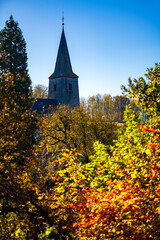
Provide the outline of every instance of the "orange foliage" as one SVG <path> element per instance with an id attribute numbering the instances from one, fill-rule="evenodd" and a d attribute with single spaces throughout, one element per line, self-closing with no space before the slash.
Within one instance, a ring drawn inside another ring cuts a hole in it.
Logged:
<path id="1" fill-rule="evenodd" d="M 153 213 L 151 209 L 153 207 L 157 207 L 160 202 L 160 186 L 157 185 L 155 196 L 156 195 L 155 202 L 152 201 L 153 206 L 148 206 L 148 203 L 152 200 L 153 196 L 148 189 L 140 189 L 138 185 L 134 186 L 124 181 L 118 181 L 114 183 L 112 181 L 107 184 L 108 188 L 107 192 L 102 189 L 93 190 L 89 190 L 83 191 L 83 197 L 79 199 L 78 203 L 71 206 L 70 207 L 78 209 L 80 213 L 81 217 L 81 221 L 73 224 L 73 228 L 77 230 L 78 237 L 81 239 L 96 239 L 146 239 L 152 239 L 152 230 L 154 229 L 148 227 L 147 233 L 145 227 L 155 218 L 157 213 Z"/>

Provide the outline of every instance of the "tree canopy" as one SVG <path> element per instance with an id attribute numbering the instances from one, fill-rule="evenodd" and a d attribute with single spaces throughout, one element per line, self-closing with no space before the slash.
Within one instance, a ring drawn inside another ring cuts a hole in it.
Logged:
<path id="1" fill-rule="evenodd" d="M 98 111 L 108 119 L 109 119 L 112 121 L 123 123 L 123 117 L 125 109 L 126 106 L 130 103 L 130 99 L 125 96 L 118 96 L 112 97 L 111 95 L 107 94 L 106 94 L 102 96 L 100 94 L 96 94 L 98 95 L 90 97 L 86 100 L 82 99 L 81 102 L 81 106 L 87 110 L 90 114 L 94 113 L 94 111 Z"/>
<path id="2" fill-rule="evenodd" d="M 61 223 L 61 230 L 55 226 L 49 230 L 48 236 L 52 236 L 54 230 L 66 239 L 135 239 L 159 239 L 160 231 L 160 158 L 160 118 L 158 105 L 160 101 L 159 88 L 160 85 L 159 74 L 160 65 L 156 64 L 155 69 L 148 69 L 147 80 L 140 78 L 137 80 L 129 80 L 128 88 L 123 88 L 129 97 L 134 99 L 140 109 L 146 111 L 147 119 L 143 121 L 141 111 L 135 111 L 130 104 L 125 111 L 126 130 L 121 130 L 114 146 L 108 151 L 107 146 L 98 142 L 94 144 L 95 153 L 89 157 L 90 161 L 88 163 L 82 164 L 80 155 L 73 150 L 71 151 L 65 149 L 62 156 L 50 163 L 48 170 L 48 177 L 52 180 L 47 187 L 47 198 L 52 199 L 51 207 L 55 216 L 59 213 L 59 220 Z M 42 203 L 45 207 L 46 202 L 45 197 L 46 195 L 37 190 Z M 145 97 L 149 94 L 149 98 Z"/>
<path id="3" fill-rule="evenodd" d="M 54 153 L 56 157 L 64 148 L 69 150 L 76 149 L 80 153 L 81 153 L 83 157 L 85 162 L 89 162 L 89 156 L 94 152 L 93 145 L 94 141 L 99 141 L 104 144 L 109 145 L 113 145 L 113 140 L 117 138 L 116 132 L 118 128 L 118 125 L 110 120 L 104 116 L 102 112 L 96 109 L 93 109 L 92 116 L 84 107 L 78 107 L 73 109 L 68 106 L 58 106 L 51 114 L 45 115 L 41 118 L 40 123 L 40 127 L 42 136 L 41 147 L 45 148 L 47 147 L 48 151 Z"/>

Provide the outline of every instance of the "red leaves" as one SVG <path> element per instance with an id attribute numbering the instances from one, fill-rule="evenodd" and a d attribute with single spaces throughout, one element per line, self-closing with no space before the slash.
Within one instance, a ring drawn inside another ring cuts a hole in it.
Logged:
<path id="1" fill-rule="evenodd" d="M 149 149 L 152 149 L 156 151 L 157 150 L 160 148 L 160 144 L 154 143 L 149 142 L 147 145 L 148 150 Z"/>
<path id="2" fill-rule="evenodd" d="M 143 125 L 139 125 L 140 130 L 143 132 L 147 131 L 153 134 L 160 134 L 160 131 L 158 130 L 153 129 L 155 128 L 148 128 L 147 126 Z"/>
<path id="3" fill-rule="evenodd" d="M 147 131 L 148 131 L 148 128 L 144 125 L 139 125 L 139 127 L 142 132 Z"/>
<path id="4" fill-rule="evenodd" d="M 40 187 L 36 184 L 32 184 L 35 186 L 31 189 L 34 190 L 40 189 L 38 188 Z"/>
<path id="5" fill-rule="evenodd" d="M 73 207 L 79 211 L 79 215 L 80 221 L 75 222 L 72 227 L 77 233 L 78 239 L 84 238 L 87 239 L 106 239 L 110 238 L 119 239 L 128 239 L 129 234 L 131 239 L 148 239 L 150 234 L 152 240 L 152 228 L 147 228 L 147 232 L 145 232 L 145 225 L 148 226 L 152 222 L 155 217 L 155 214 L 152 210 L 158 203 L 160 200 L 158 191 L 152 205 L 148 205 L 153 198 L 152 192 L 151 194 L 148 189 L 142 189 L 135 185 L 129 184 L 124 181 L 117 181 L 116 183 L 108 182 L 109 187 L 107 192 L 102 189 L 90 190 L 88 194 L 87 190 L 83 192 L 83 196 Z M 106 236 L 104 238 L 99 236 Z"/>
<path id="6" fill-rule="evenodd" d="M 142 199 L 138 197 L 135 198 L 134 194 L 134 190 L 131 185 L 121 181 L 117 181 L 119 182 L 112 184 L 109 188 L 110 190 L 106 193 L 103 189 L 91 190 L 89 196 L 87 191 L 83 194 L 83 199 L 77 203 L 77 208 L 80 212 L 81 221 L 73 224 L 73 228 L 80 229 L 78 237 L 88 237 L 85 239 L 91 239 L 91 236 L 94 236 L 97 240 L 99 235 L 103 236 L 110 237 L 116 234 L 116 236 L 123 234 L 128 231 L 127 227 L 123 223 L 122 219 L 128 221 L 128 219 L 133 218 L 138 214 L 140 207 L 136 204 Z M 135 190 L 137 196 L 137 186 Z"/>

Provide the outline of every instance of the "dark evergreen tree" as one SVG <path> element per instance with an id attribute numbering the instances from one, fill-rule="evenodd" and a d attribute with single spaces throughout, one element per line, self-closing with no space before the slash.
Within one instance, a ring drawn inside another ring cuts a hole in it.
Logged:
<path id="1" fill-rule="evenodd" d="M 13 17 L 11 16 L 10 15 L 10 19 L 6 21 L 5 27 L 0 32 L 0 74 L 4 73 L 2 72 L 8 73 L 12 73 L 14 77 L 14 81 L 16 86 L 16 92 L 19 94 L 26 94 L 26 97 L 30 98 L 30 94 L 31 82 L 29 75 L 28 76 L 27 63 L 26 43 L 25 41 L 21 30 L 18 26 L 18 23 L 14 21 Z"/>
<path id="2" fill-rule="evenodd" d="M 0 32 L 0 52 L 1 56 L 0 67 L 0 71 L 6 70 L 7 72 L 11 72 L 12 74 L 17 75 L 18 73 L 23 74 L 25 70 L 26 72 L 27 66 L 27 61 L 26 44 L 24 39 L 22 33 L 21 29 L 18 27 L 18 23 L 14 21 L 13 17 L 11 16 L 9 20 L 10 21 L 6 21 L 6 26 Z"/>

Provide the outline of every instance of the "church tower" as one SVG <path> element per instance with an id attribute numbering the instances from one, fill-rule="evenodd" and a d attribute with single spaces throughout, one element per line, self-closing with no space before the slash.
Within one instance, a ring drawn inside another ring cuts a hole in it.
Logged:
<path id="1" fill-rule="evenodd" d="M 53 73 L 49 78 L 49 83 L 48 98 L 57 100 L 60 104 L 70 105 L 73 108 L 79 105 L 79 96 L 78 81 L 78 77 L 74 72 L 73 74 L 70 58 L 66 40 L 64 30 L 64 21 L 62 24 L 62 31 L 58 52 L 56 62 L 55 69 Z"/>

